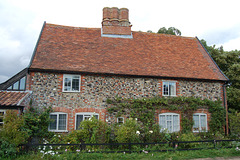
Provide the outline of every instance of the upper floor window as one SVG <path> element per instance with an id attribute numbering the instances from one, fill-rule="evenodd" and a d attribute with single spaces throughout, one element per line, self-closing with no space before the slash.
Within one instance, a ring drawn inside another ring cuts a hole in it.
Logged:
<path id="1" fill-rule="evenodd" d="M 162 85 L 163 83 L 162 91 L 163 89 L 163 96 L 176 96 L 176 82 L 167 81 L 163 81 Z"/>
<path id="2" fill-rule="evenodd" d="M 0 110 L 0 129 L 4 128 L 3 127 L 4 121 L 3 121 L 5 113 L 5 110 Z"/>
<path id="3" fill-rule="evenodd" d="M 63 78 L 63 91 L 66 92 L 80 92 L 80 75 L 64 75 Z"/>
<path id="4" fill-rule="evenodd" d="M 193 119 L 194 123 L 193 128 L 193 132 L 202 132 L 207 131 L 207 115 L 203 113 L 197 113 L 193 114 Z"/>
<path id="5" fill-rule="evenodd" d="M 175 132 L 180 131 L 180 119 L 179 114 L 173 113 L 161 113 L 163 114 L 159 114 L 159 124 L 161 128 L 162 132 L 164 130 L 166 130 L 170 132 Z"/>
<path id="6" fill-rule="evenodd" d="M 9 87 L 8 86 L 7 90 L 25 90 L 26 86 L 26 76 L 23 77 L 19 80 L 13 84 Z"/>
<path id="7" fill-rule="evenodd" d="M 89 120 L 90 118 L 94 116 L 96 119 L 99 119 L 99 114 L 95 113 L 77 113 L 75 119 L 76 117 L 76 121 L 75 125 L 76 123 L 75 128 L 78 129 L 79 129 L 80 123 L 85 120 Z"/>
<path id="8" fill-rule="evenodd" d="M 50 113 L 50 117 L 51 121 L 49 126 L 49 130 L 51 131 L 60 132 L 66 132 L 67 130 L 67 113 L 59 112 L 52 112 L 54 113 Z"/>

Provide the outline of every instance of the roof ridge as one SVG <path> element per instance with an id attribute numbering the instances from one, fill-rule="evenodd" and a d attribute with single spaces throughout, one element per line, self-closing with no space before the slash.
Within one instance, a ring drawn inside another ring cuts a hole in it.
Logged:
<path id="1" fill-rule="evenodd" d="M 47 26 L 52 26 L 59 27 L 68 28 L 81 29 L 102 29 L 100 28 L 96 28 L 92 27 L 94 28 L 88 27 L 79 27 L 73 26 L 63 25 L 50 23 L 46 23 Z"/>

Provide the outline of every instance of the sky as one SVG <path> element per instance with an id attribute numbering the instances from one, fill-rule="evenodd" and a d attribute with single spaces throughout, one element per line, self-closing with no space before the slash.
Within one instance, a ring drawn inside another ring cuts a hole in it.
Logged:
<path id="1" fill-rule="evenodd" d="M 204 0 L 199 1 L 187 0 L 86 0 L 0 0 L 0 83 L 4 82 L 28 66 L 38 38 L 44 22 L 55 24 L 78 27 L 101 28 L 102 14 L 102 8 L 107 7 L 129 8 L 129 21 L 131 22 L 133 31 L 141 31 L 145 32 L 149 30 L 156 32 L 162 27 L 174 27 L 180 30 L 183 36 L 190 37 L 197 37 L 206 40 L 208 45 L 223 46 L 224 50 L 228 51 L 237 49 L 240 50 L 240 17 L 239 0 Z"/>

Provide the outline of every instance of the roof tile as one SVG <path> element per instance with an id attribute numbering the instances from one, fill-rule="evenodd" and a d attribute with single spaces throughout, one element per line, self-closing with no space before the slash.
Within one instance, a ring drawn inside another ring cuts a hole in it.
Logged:
<path id="1" fill-rule="evenodd" d="M 197 38 L 175 36 L 162 34 L 138 32 L 132 32 L 134 38 L 119 38 L 101 37 L 101 29 L 93 28 L 84 28 L 63 26 L 50 24 L 46 24 L 40 37 L 36 52 L 31 65 L 30 68 L 35 69 L 70 71 L 82 72 L 115 74 L 164 77 L 190 78 L 227 81 L 226 78 L 214 63 L 211 58 L 201 45 Z"/>

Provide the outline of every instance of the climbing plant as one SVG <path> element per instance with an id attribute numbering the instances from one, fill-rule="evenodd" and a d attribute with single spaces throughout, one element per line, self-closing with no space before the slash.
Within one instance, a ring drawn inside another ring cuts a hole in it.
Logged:
<path id="1" fill-rule="evenodd" d="M 107 99 L 107 103 L 110 104 L 108 109 L 109 115 L 114 113 L 118 116 L 124 115 L 128 115 L 132 118 L 138 118 L 138 121 L 144 125 L 150 128 L 156 123 L 156 119 L 155 119 L 157 112 L 163 110 L 163 109 L 173 111 L 177 111 L 181 113 L 181 132 L 185 133 L 186 132 L 192 131 L 193 123 L 194 125 L 193 118 L 193 113 L 198 109 L 205 108 L 210 112 L 211 116 L 211 120 L 209 123 L 210 131 L 215 132 L 219 132 L 224 133 L 225 117 L 225 111 L 220 100 L 216 101 L 206 100 L 208 99 L 201 100 L 200 98 L 188 97 L 156 97 L 152 98 L 132 99 L 124 99 L 120 97 L 116 96 L 115 98 L 111 99 Z"/>

